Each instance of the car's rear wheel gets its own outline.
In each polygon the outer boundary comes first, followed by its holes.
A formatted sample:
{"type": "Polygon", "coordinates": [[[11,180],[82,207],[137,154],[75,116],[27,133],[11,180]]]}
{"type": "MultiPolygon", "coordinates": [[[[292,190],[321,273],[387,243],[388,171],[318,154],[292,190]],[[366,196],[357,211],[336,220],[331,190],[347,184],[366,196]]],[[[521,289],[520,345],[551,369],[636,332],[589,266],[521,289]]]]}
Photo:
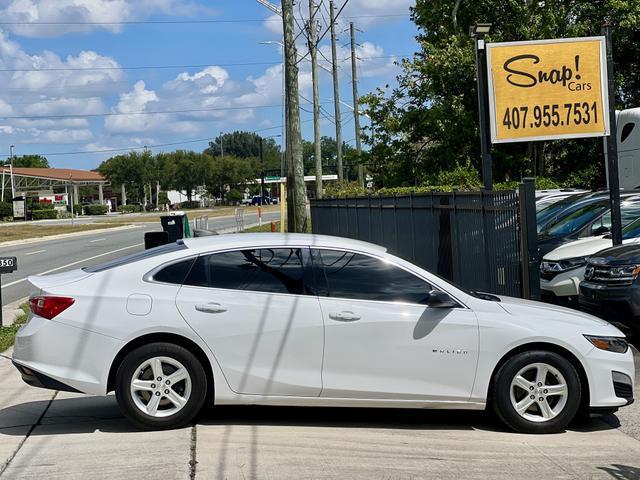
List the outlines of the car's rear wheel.
{"type": "Polygon", "coordinates": [[[207,389],[207,380],[204,368],[195,356],[183,347],[169,343],[153,343],[135,349],[125,357],[117,371],[115,392],[117,400],[125,416],[138,427],[146,429],[161,429],[178,428],[191,422],[204,403],[207,389]]]}
{"type": "Polygon", "coordinates": [[[551,433],[562,431],[576,415],[580,406],[581,390],[580,378],[574,366],[565,358],[557,353],[546,351],[531,351],[517,354],[505,362],[497,373],[493,386],[492,396],[494,409],[501,420],[512,429],[524,433],[551,433]]]}

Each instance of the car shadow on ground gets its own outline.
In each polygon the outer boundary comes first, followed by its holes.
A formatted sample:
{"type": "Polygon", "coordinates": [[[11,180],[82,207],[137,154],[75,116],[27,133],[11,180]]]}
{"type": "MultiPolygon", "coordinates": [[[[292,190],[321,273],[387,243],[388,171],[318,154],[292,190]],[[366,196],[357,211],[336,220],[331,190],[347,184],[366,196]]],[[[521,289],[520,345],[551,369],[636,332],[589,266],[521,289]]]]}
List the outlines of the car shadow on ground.
{"type": "MultiPolygon", "coordinates": [[[[204,408],[197,417],[196,423],[202,425],[240,425],[349,428],[373,428],[407,430],[444,430],[509,432],[494,415],[483,411],[362,408],[296,407],[274,406],[217,406],[204,408]]],[[[113,396],[101,397],[78,396],[72,398],[54,399],[32,435],[45,435],[90,433],[95,431],[118,433],[140,431],[123,417],[113,396]]],[[[0,411],[0,435],[25,435],[25,429],[37,422],[41,412],[47,408],[49,401],[35,401],[8,407],[0,411]]],[[[569,427],[569,431],[590,432],[617,428],[620,424],[614,414],[602,419],[595,418],[579,420],[569,427]]]]}

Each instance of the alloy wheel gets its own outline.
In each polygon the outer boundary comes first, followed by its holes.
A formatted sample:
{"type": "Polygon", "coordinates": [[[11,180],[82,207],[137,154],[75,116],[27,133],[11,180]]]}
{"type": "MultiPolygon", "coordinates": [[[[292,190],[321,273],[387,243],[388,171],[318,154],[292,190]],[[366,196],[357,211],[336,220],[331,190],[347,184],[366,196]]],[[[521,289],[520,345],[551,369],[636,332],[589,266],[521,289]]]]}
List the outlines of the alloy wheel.
{"type": "Polygon", "coordinates": [[[160,356],[147,359],[136,368],[130,382],[130,393],[136,407],[145,414],[157,418],[168,417],[177,413],[186,405],[190,397],[192,389],[192,383],[190,374],[183,364],[171,357],[160,356]]]}
{"type": "Polygon", "coordinates": [[[512,406],[521,417],[532,422],[546,422],[558,416],[566,406],[569,392],[566,380],[559,370],[546,363],[533,363],[521,368],[511,381],[510,390],[510,398],[512,406]]]}

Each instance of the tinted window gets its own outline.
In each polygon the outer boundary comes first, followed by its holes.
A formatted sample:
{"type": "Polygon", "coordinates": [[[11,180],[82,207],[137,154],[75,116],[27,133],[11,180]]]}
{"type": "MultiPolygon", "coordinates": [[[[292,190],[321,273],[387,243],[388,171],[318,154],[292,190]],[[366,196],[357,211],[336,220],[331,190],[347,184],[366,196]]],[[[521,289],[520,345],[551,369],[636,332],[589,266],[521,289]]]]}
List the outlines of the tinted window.
{"type": "Polygon", "coordinates": [[[301,250],[296,248],[282,248],[276,249],[244,250],[199,256],[184,283],[188,285],[205,287],[255,291],[275,293],[304,294],[304,271],[301,250]]]}
{"type": "Polygon", "coordinates": [[[429,284],[410,273],[391,264],[369,256],[347,252],[320,250],[320,255],[324,269],[328,290],[328,296],[332,297],[382,301],[397,301],[420,304],[426,304],[428,293],[432,288],[429,284]]]}
{"type": "Polygon", "coordinates": [[[633,130],[635,126],[635,123],[631,122],[624,125],[622,129],[621,136],[621,143],[625,141],[629,136],[633,130]]]}
{"type": "Polygon", "coordinates": [[[119,258],[93,266],[83,268],[84,271],[91,273],[99,272],[138,261],[181,250],[187,249],[187,246],[180,241],[145,250],[141,252],[119,258]]]}
{"type": "Polygon", "coordinates": [[[579,230],[591,221],[594,220],[606,210],[607,206],[603,204],[596,204],[582,207],[574,211],[558,222],[546,231],[545,233],[551,237],[569,235],[579,230]]]}
{"type": "Polygon", "coordinates": [[[196,258],[192,258],[186,260],[171,264],[161,269],[153,275],[153,281],[182,285],[196,258]]]}

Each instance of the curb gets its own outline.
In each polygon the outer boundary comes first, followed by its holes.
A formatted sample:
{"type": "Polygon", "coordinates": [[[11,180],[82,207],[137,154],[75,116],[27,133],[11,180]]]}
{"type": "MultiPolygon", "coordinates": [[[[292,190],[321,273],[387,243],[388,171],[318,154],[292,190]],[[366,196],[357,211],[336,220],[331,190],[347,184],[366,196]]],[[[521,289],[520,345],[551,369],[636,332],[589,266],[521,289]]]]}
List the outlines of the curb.
{"type": "Polygon", "coordinates": [[[37,243],[51,240],[55,240],[73,237],[86,236],[97,234],[102,234],[136,228],[141,228],[141,225],[124,225],[119,227],[108,228],[66,233],[62,234],[51,235],[40,237],[36,237],[20,240],[15,240],[4,242],[0,242],[0,248],[28,244],[37,243]]]}
{"type": "Polygon", "coordinates": [[[24,313],[22,309],[19,308],[20,305],[28,301],[29,297],[24,297],[6,305],[2,306],[2,314],[3,326],[10,326],[14,324],[15,319],[24,313]]]}

